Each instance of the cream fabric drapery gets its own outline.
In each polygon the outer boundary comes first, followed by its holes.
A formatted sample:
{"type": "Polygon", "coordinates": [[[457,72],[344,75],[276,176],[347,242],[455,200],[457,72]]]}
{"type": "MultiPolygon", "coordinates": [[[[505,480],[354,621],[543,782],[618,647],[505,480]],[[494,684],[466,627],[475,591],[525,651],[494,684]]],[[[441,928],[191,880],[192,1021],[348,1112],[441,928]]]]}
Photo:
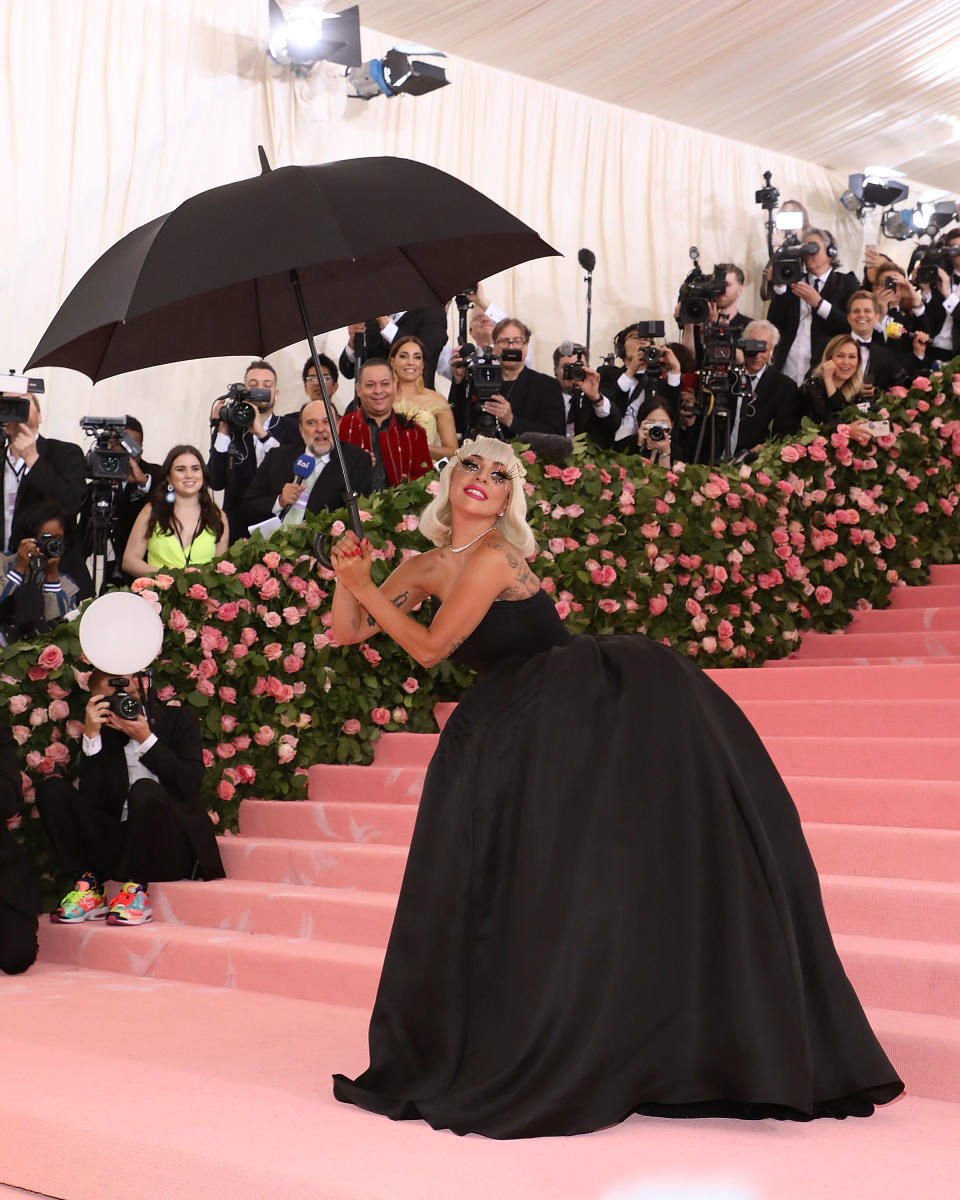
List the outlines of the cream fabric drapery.
{"type": "MultiPolygon", "coordinates": [[[[549,371],[551,349],[565,337],[582,338],[585,320],[584,287],[575,252],[586,244],[598,254],[594,291],[593,358],[608,351],[614,331],[636,317],[670,320],[678,286],[689,266],[688,246],[699,245],[708,270],[713,261],[733,260],[748,271],[743,310],[759,316],[758,273],[766,257],[760,211],[752,199],[767,168],[785,198],[800,197],[817,222],[835,230],[847,265],[859,269],[865,231],[836,204],[846,181],[835,172],[454,58],[445,61],[451,86],[425,97],[347,101],[342,69],[323,65],[299,82],[265,58],[267,4],[260,0],[8,0],[0,15],[8,56],[0,87],[0,159],[6,167],[0,240],[6,283],[0,302],[0,367],[21,369],[62,299],[96,258],[122,235],[204,189],[257,173],[256,145],[263,142],[274,165],[315,162],[359,155],[394,154],[426,161],[465,179],[521,217],[567,257],[528,263],[487,282],[489,296],[533,326],[536,365],[549,371]]],[[[261,349],[251,345],[248,357],[173,364],[92,385],[73,371],[46,368],[45,433],[79,441],[78,419],[85,414],[134,413],[145,424],[147,457],[159,461],[174,442],[191,441],[207,451],[209,404],[261,349]]],[[[270,355],[280,374],[280,412],[299,408],[305,344],[270,355]]],[[[380,56],[394,40],[364,31],[364,57],[380,56]]],[[[335,357],[344,342],[343,330],[320,337],[320,345],[335,357]]]]}

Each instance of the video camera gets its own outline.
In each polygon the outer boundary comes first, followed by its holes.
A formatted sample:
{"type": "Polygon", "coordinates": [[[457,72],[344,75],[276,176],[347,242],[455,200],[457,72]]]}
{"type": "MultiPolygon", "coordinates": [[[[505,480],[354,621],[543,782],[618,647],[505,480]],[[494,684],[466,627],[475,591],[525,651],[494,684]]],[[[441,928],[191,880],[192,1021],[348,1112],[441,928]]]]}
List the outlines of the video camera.
{"type": "Polygon", "coordinates": [[[30,417],[31,403],[28,397],[32,394],[43,394],[45,390],[44,380],[17,375],[11,370],[7,376],[0,376],[0,393],[13,393],[0,396],[0,424],[13,423],[26,423],[30,417]]]}
{"type": "Polygon", "coordinates": [[[113,481],[122,482],[128,478],[130,471],[130,458],[139,456],[141,449],[139,443],[126,432],[126,416],[108,417],[89,416],[81,418],[79,423],[83,432],[95,439],[85,458],[86,476],[93,480],[113,481]]]}
{"type": "Polygon", "coordinates": [[[935,245],[925,249],[918,263],[915,278],[917,285],[933,288],[938,285],[938,272],[941,268],[949,275],[956,269],[955,260],[960,254],[960,246],[949,246],[935,245]]]}
{"type": "Polygon", "coordinates": [[[680,304],[677,320],[684,325],[703,325],[709,318],[709,305],[725,293],[727,285],[725,272],[716,269],[710,276],[705,275],[699,265],[700,252],[696,246],[690,246],[689,255],[695,264],[680,287],[678,297],[680,304]]]}
{"type": "Polygon", "coordinates": [[[501,433],[499,423],[494,415],[485,411],[484,405],[496,395],[502,394],[503,382],[501,361],[522,361],[522,352],[517,349],[507,348],[498,356],[492,347],[477,348],[468,339],[467,315],[470,305],[468,293],[476,293],[477,285],[473,284],[454,297],[458,312],[458,353],[465,372],[465,392],[469,402],[467,417],[469,433],[496,437],[501,433]]]}
{"type": "Polygon", "coordinates": [[[816,254],[820,247],[818,242],[807,242],[801,243],[795,232],[791,231],[786,234],[782,245],[774,251],[772,258],[772,282],[776,285],[789,285],[802,281],[807,269],[804,260],[804,256],[816,254]]]}
{"type": "Polygon", "coordinates": [[[242,383],[233,383],[228,386],[225,401],[217,417],[211,419],[211,425],[215,425],[222,421],[228,425],[232,433],[242,434],[252,427],[261,405],[268,405],[270,398],[270,389],[256,387],[248,388],[242,383]]]}

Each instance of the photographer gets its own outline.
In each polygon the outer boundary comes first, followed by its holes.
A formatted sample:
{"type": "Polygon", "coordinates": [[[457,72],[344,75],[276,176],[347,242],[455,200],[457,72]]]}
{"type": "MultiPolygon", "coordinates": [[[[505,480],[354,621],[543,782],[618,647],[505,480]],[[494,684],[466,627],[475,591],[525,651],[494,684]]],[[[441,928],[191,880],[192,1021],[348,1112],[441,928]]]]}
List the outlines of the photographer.
{"type": "Polygon", "coordinates": [[[204,771],[200,722],[191,706],[162,705],[150,698],[145,702],[139,679],[111,678],[105,671],[92,670],[76,785],[57,775],[39,781],[35,804],[69,890],[50,919],[55,923],[75,923],[106,918],[109,924],[138,925],[154,919],[147,888],[151,880],[173,880],[200,876],[205,879],[222,878],[224,873],[213,828],[200,795],[204,771]],[[108,904],[103,886],[108,878],[123,881],[120,891],[108,904]]]}
{"type": "Polygon", "coordinates": [[[780,437],[794,432],[800,428],[799,396],[796,383],[771,365],[779,339],[777,328],[770,321],[753,321],[743,330],[744,342],[764,342],[765,350],[744,351],[742,378],[744,389],[740,396],[734,422],[732,441],[735,455],[757,448],[771,437],[780,437]]]}
{"type": "Polygon", "coordinates": [[[296,444],[299,440],[296,417],[275,414],[278,391],[276,372],[270,364],[262,360],[254,360],[246,369],[243,379],[243,389],[256,389],[252,403],[252,421],[248,426],[240,427],[221,417],[230,397],[220,397],[211,408],[211,443],[209,457],[210,487],[215,490],[223,489],[223,508],[229,523],[231,536],[234,541],[247,536],[248,531],[241,519],[240,510],[246,490],[268,451],[282,445],[296,444]]]}
{"type": "Polygon", "coordinates": [[[693,353],[698,366],[702,363],[703,349],[701,333],[703,325],[719,325],[730,330],[739,337],[752,318],[739,311],[739,301],[743,293],[745,278],[742,268],[732,263],[717,263],[714,269],[714,275],[724,274],[727,289],[714,299],[707,301],[705,307],[705,321],[697,323],[684,323],[680,320],[683,306],[679,301],[674,311],[681,331],[681,343],[693,353]]]}
{"type": "Polygon", "coordinates": [[[888,267],[882,266],[877,269],[873,291],[873,296],[884,341],[904,375],[911,379],[932,364],[936,353],[930,346],[931,316],[934,306],[926,306],[920,292],[909,282],[901,269],[895,265],[888,267]]]}
{"type": "Polygon", "coordinates": [[[86,486],[84,455],[79,445],[43,437],[39,432],[41,416],[38,397],[31,393],[29,414],[26,422],[10,422],[5,425],[6,452],[0,460],[3,483],[4,548],[10,553],[14,552],[23,536],[34,532],[33,527],[24,523],[24,513],[41,501],[52,500],[62,513],[64,522],[65,549],[61,564],[64,570],[77,584],[81,599],[92,594],[92,582],[84,564],[77,528],[77,516],[83,502],[86,486]]]}
{"type": "Polygon", "coordinates": [[[600,376],[585,360],[586,348],[567,340],[553,351],[554,372],[562,393],[566,417],[566,431],[568,438],[584,432],[597,447],[610,449],[621,420],[620,412],[599,389],[600,376]]]}
{"type": "MultiPolygon", "coordinates": [[[[515,318],[505,318],[494,327],[492,349],[499,359],[501,390],[485,401],[481,410],[496,420],[498,430],[490,435],[509,440],[529,432],[549,433],[564,436],[566,431],[565,411],[560,387],[555,378],[533,370],[524,365],[531,334],[527,326],[515,318]]],[[[454,385],[451,391],[451,404],[465,435],[478,427],[479,414],[469,394],[465,368],[459,351],[450,359],[454,385]]]]}
{"type": "MultiPolygon", "coordinates": [[[[487,299],[481,284],[476,291],[464,293],[473,310],[468,329],[469,340],[479,349],[492,347],[494,326],[509,315],[487,299]]],[[[444,344],[437,361],[437,373],[452,381],[453,377],[452,357],[457,353],[457,343],[444,344]]],[[[528,346],[525,364],[529,369],[533,367],[532,349],[528,346]]]]}
{"type": "Polygon", "coordinates": [[[960,314],[957,310],[960,303],[960,260],[957,256],[960,251],[960,227],[950,231],[941,238],[939,244],[940,255],[936,267],[936,282],[929,281],[921,282],[921,294],[927,310],[927,330],[931,335],[929,361],[949,359],[960,353],[960,314]]]}
{"type": "Polygon", "coordinates": [[[6,824],[20,817],[23,809],[22,781],[17,750],[9,723],[0,722],[0,971],[9,974],[18,974],[27,970],[37,958],[38,913],[40,909],[40,892],[35,872],[27,855],[6,824]]]}
{"type": "Polygon", "coordinates": [[[344,378],[353,380],[357,371],[357,360],[388,359],[391,345],[400,336],[418,336],[425,346],[424,383],[427,388],[434,390],[436,364],[441,350],[447,340],[446,312],[441,306],[407,310],[348,325],[348,341],[339,359],[339,369],[344,378]]]}
{"type": "Polygon", "coordinates": [[[839,271],[840,262],[837,245],[831,232],[809,227],[802,234],[803,245],[816,246],[815,250],[802,255],[807,279],[790,284],[775,284],[767,318],[779,329],[781,339],[774,357],[774,365],[799,384],[805,377],[811,362],[820,362],[826,342],[833,336],[848,332],[846,307],[850,297],[857,288],[857,281],[853,273],[839,271]]]}
{"type": "Polygon", "coordinates": [[[655,396],[665,396],[673,405],[678,402],[681,379],[681,364],[678,356],[670,346],[656,347],[650,332],[662,336],[663,322],[641,322],[628,327],[616,335],[614,344],[616,353],[624,363],[623,371],[605,366],[600,370],[601,388],[605,395],[617,397],[617,405],[623,414],[614,436],[614,448],[629,450],[637,438],[637,412],[646,401],[655,396]]]}
{"type": "Polygon", "coordinates": [[[18,542],[15,555],[0,555],[0,640],[3,644],[34,637],[51,628],[76,607],[79,589],[75,581],[59,570],[65,547],[65,523],[61,512],[53,501],[42,501],[21,513],[21,523],[28,531],[18,542]]]}
{"type": "Polygon", "coordinates": [[[673,460],[673,433],[676,422],[674,402],[661,395],[653,395],[641,404],[637,412],[637,435],[632,450],[655,466],[669,467],[673,460]]]}

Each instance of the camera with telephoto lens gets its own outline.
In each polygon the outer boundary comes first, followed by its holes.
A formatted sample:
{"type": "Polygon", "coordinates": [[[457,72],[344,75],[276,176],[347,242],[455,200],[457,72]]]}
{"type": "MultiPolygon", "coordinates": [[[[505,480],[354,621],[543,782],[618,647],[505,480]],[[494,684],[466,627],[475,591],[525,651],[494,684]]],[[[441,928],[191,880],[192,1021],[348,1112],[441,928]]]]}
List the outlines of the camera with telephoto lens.
{"type": "Polygon", "coordinates": [[[131,457],[138,457],[141,452],[140,444],[126,432],[126,416],[109,417],[89,416],[81,418],[80,425],[83,431],[94,438],[94,443],[85,457],[86,474],[89,479],[122,482],[129,477],[131,457]]]}
{"type": "Polygon", "coordinates": [[[0,376],[0,393],[7,393],[0,396],[0,424],[15,423],[26,424],[29,419],[32,405],[29,396],[33,394],[43,394],[45,390],[44,380],[17,375],[11,369],[6,376],[0,376]]]}
{"type": "Polygon", "coordinates": [[[112,677],[107,681],[116,690],[107,698],[111,712],[121,719],[130,720],[136,720],[143,712],[143,706],[139,697],[135,694],[125,690],[129,685],[129,677],[112,677]]]}
{"type": "Polygon", "coordinates": [[[64,538],[57,534],[49,532],[42,532],[36,539],[38,553],[47,559],[61,559],[66,549],[64,538]]]}
{"type": "Polygon", "coordinates": [[[805,256],[816,254],[820,247],[818,242],[809,242],[801,243],[795,233],[789,231],[780,247],[774,251],[772,262],[772,281],[774,285],[791,285],[802,281],[806,272],[805,256]]]}
{"type": "Polygon", "coordinates": [[[709,319],[709,306],[725,293],[727,287],[726,272],[717,269],[709,276],[705,275],[699,265],[699,249],[693,245],[688,253],[695,264],[681,285],[678,297],[680,304],[677,320],[683,325],[702,325],[709,319]]]}
{"type": "Polygon", "coordinates": [[[269,403],[270,395],[269,389],[256,387],[248,389],[243,383],[234,383],[228,386],[225,400],[216,419],[212,419],[211,424],[221,421],[226,423],[233,432],[243,433],[250,429],[254,424],[260,405],[269,403]]]}
{"type": "Polygon", "coordinates": [[[467,343],[460,347],[460,354],[465,370],[466,393],[470,398],[470,428],[472,433],[484,436],[499,437],[499,424],[495,415],[486,411],[484,405],[495,396],[502,394],[503,382],[501,360],[491,347],[476,348],[467,343]]]}

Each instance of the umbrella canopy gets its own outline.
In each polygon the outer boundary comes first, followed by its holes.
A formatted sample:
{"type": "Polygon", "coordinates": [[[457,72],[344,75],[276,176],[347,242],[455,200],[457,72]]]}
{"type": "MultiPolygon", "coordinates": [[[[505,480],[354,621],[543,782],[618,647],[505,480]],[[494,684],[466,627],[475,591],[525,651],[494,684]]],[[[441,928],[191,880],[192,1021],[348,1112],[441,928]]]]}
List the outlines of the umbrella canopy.
{"type": "Polygon", "coordinates": [[[407,159],[379,157],[346,160],[322,165],[284,167],[198,194],[171,212],[127,234],[96,261],[66,298],[25,368],[54,365],[79,370],[96,381],[145,367],[196,358],[270,352],[302,339],[306,332],[289,273],[297,269],[313,334],[389,312],[444,303],[479,280],[521,262],[558,253],[526,225],[472,187],[436,168],[407,159]]]}

